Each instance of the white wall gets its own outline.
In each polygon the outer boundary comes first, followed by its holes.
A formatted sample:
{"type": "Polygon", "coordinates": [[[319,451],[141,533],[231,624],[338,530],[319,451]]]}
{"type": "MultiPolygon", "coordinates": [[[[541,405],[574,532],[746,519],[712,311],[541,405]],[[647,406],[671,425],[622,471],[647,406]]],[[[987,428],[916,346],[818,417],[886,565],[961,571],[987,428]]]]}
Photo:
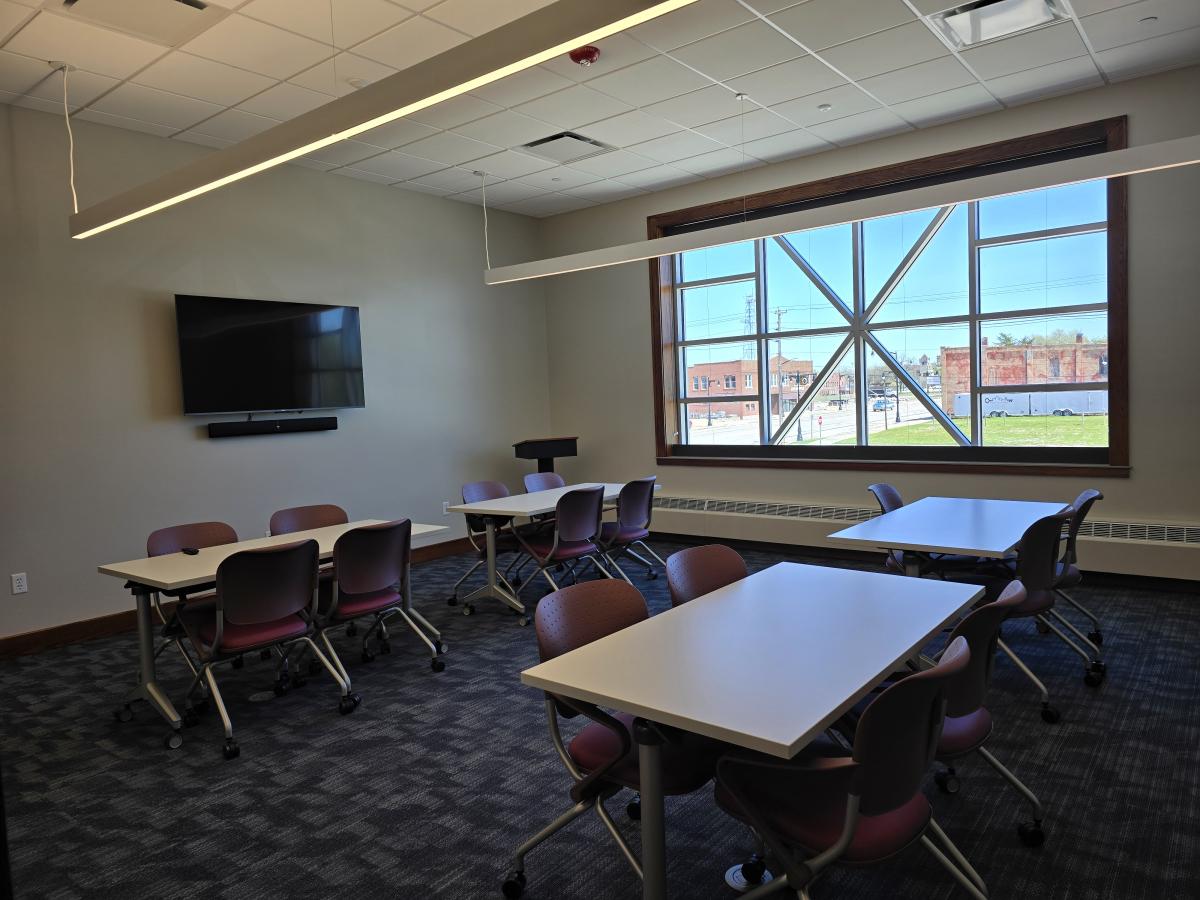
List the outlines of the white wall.
{"type": "MultiPolygon", "coordinates": [[[[500,290],[484,288],[479,207],[287,166],[90,240],[68,240],[65,138],[61,118],[0,104],[0,574],[0,636],[131,608],[119,581],[95,574],[96,564],[143,556],[146,534],[160,526],[206,519],[228,520],[244,537],[262,534],[273,509],[312,502],[338,502],[355,517],[399,517],[454,526],[450,536],[462,534],[462,516],[441,518],[440,501],[456,499],[462,480],[502,477],[515,484],[528,466],[511,459],[511,442],[548,431],[544,289],[537,283],[500,290]],[[175,292],[237,297],[323,301],[361,306],[367,407],[340,412],[337,432],[211,441],[201,431],[205,421],[182,417],[173,306],[175,292]],[[10,597],[8,573],[28,572],[30,593],[10,597]]],[[[84,206],[209,151],[177,142],[77,121],[78,182],[84,206]]],[[[499,212],[493,216],[493,255],[537,256],[535,221],[499,212]]]]}
{"type": "MultiPolygon", "coordinates": [[[[871,506],[864,486],[872,480],[892,480],[906,495],[947,494],[1038,499],[1075,497],[1085,479],[878,472],[655,466],[648,270],[642,263],[549,279],[547,301],[553,431],[580,435],[581,456],[561,468],[581,478],[615,480],[655,472],[667,493],[689,496],[783,500],[871,506]]],[[[1200,370],[1196,345],[1200,332],[1200,230],[1200,166],[1132,178],[1129,188],[1131,399],[1132,478],[1097,480],[1107,498],[1094,515],[1116,520],[1200,522],[1200,480],[1196,465],[1200,431],[1200,370]]],[[[1191,68],[1034,104],[656,193],[549,219],[541,227],[546,256],[643,239],[648,215],[1121,114],[1129,116],[1131,145],[1200,133],[1200,69],[1191,68]]],[[[1193,549],[1152,554],[1111,544],[1088,548],[1087,564],[1114,570],[1200,578],[1200,552],[1193,549]]],[[[655,516],[659,528],[730,536],[749,536],[814,543],[821,533],[783,524],[749,523],[743,519],[664,513],[655,516]]]]}

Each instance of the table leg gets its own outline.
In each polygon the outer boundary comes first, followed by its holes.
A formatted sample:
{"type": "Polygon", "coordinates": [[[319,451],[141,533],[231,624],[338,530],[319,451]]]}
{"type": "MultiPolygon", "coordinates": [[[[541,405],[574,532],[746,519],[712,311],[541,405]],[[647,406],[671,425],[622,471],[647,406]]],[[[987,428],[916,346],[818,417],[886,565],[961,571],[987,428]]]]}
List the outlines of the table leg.
{"type": "Polygon", "coordinates": [[[129,700],[141,699],[146,701],[163,716],[176,732],[180,730],[182,723],[181,717],[168,697],[158,684],[156,674],[154,639],[154,628],[152,618],[151,592],[143,589],[135,589],[139,651],[139,684],[129,695],[129,700]]]}
{"type": "Polygon", "coordinates": [[[905,575],[909,577],[920,577],[921,561],[912,554],[905,554],[905,575]]]}
{"type": "Polygon", "coordinates": [[[470,594],[463,600],[465,614],[470,614],[473,610],[473,602],[479,599],[495,599],[501,601],[517,612],[522,614],[522,624],[527,624],[528,620],[524,615],[525,605],[501,584],[497,568],[496,535],[495,519],[487,518],[485,522],[485,531],[487,570],[487,583],[470,594]]]}
{"type": "Polygon", "coordinates": [[[634,733],[638,743],[642,842],[643,900],[667,900],[665,809],[662,783],[662,737],[651,724],[637,718],[634,723],[634,733]]]}

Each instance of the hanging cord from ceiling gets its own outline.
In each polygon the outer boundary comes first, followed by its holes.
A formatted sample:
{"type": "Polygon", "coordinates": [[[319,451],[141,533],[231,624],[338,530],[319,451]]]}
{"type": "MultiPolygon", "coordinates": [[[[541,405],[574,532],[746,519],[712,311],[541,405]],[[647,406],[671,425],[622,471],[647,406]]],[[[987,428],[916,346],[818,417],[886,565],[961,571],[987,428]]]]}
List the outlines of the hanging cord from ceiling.
{"type": "Polygon", "coordinates": [[[487,269],[491,268],[489,237],[488,217],[486,172],[481,171],[475,171],[474,174],[478,175],[481,179],[482,204],[483,224],[483,232],[485,256],[485,265],[487,269]]]}
{"type": "Polygon", "coordinates": [[[61,66],[63,81],[63,105],[64,119],[68,136],[69,182],[72,200],[72,208],[74,213],[78,213],[78,202],[75,184],[74,144],[73,131],[70,118],[69,97],[69,73],[72,67],[64,62],[61,66]]]}
{"type": "Polygon", "coordinates": [[[334,20],[334,4],[335,0],[330,0],[329,5],[330,37],[330,46],[332,51],[331,64],[332,68],[333,88],[332,93],[335,97],[340,96],[337,71],[338,67],[337,54],[338,56],[334,20]]]}
{"type": "Polygon", "coordinates": [[[737,93],[736,98],[739,102],[739,118],[741,164],[740,171],[743,183],[743,222],[747,221],[748,217],[747,204],[747,196],[745,190],[744,177],[747,170],[747,156],[745,146],[745,111],[746,101],[750,98],[744,93],[737,93]]]}

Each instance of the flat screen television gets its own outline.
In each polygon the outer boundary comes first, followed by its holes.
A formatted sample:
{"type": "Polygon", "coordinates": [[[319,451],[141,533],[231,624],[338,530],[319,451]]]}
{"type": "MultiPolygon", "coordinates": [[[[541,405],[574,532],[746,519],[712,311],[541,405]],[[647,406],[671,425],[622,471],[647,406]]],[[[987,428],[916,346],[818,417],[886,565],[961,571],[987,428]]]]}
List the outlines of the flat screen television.
{"type": "Polygon", "coordinates": [[[363,407],[365,403],[358,307],[177,295],[175,299],[185,415],[363,407]]]}

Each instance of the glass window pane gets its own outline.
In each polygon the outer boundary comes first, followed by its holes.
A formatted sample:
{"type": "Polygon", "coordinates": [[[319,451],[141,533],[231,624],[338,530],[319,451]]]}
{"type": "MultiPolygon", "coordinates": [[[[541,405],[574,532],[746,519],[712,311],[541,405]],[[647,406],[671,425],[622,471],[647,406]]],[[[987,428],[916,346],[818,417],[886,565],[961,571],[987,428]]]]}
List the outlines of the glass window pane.
{"type": "MultiPolygon", "coordinates": [[[[893,369],[867,345],[868,443],[878,446],[952,446],[958,443],[898,377],[893,369]]],[[[965,324],[876,330],[871,332],[939,408],[954,418],[955,395],[943,388],[944,359],[953,359],[955,350],[967,347],[969,331],[965,324]]],[[[970,433],[969,398],[955,424],[966,434],[970,433]]],[[[964,355],[968,364],[967,382],[969,386],[969,357],[964,355]]]]}
{"type": "Polygon", "coordinates": [[[758,445],[760,441],[759,403],[755,401],[737,401],[713,402],[701,401],[684,404],[682,408],[685,425],[685,443],[695,445],[758,445]]]}
{"type": "Polygon", "coordinates": [[[1107,302],[1107,236],[1105,231],[981,248],[979,254],[980,299],[982,312],[1034,309],[1075,304],[1107,302]]]}
{"type": "Polygon", "coordinates": [[[756,393],[755,389],[748,390],[743,386],[747,373],[757,382],[757,344],[752,341],[685,347],[683,353],[683,394],[684,398],[706,397],[710,398],[751,393],[756,393]]]}
{"type": "Polygon", "coordinates": [[[757,332],[756,289],[754,280],[749,280],[681,290],[682,321],[683,325],[682,338],[686,340],[706,339],[751,334],[757,332]]]}
{"type": "MultiPolygon", "coordinates": [[[[766,283],[768,328],[772,331],[786,331],[847,326],[847,320],[773,238],[766,241],[766,283]]],[[[852,294],[848,305],[853,305],[852,294]]]]}
{"type": "Polygon", "coordinates": [[[863,261],[865,277],[864,303],[869,305],[937,213],[936,209],[916,211],[867,221],[863,224],[863,261]]]}
{"type": "Polygon", "coordinates": [[[982,383],[987,386],[1104,382],[1108,381],[1107,313],[1099,311],[1072,315],[1028,317],[981,322],[982,383]]]}
{"type": "Polygon", "coordinates": [[[1050,229],[1105,221],[1107,217],[1107,181],[1100,180],[1016,194],[986,200],[979,202],[979,222],[980,238],[1050,229]]]}
{"type": "Polygon", "coordinates": [[[754,250],[754,242],[751,241],[686,252],[680,255],[681,280],[685,282],[742,274],[753,273],[755,269],[754,250]]]}
{"type": "MultiPolygon", "coordinates": [[[[845,224],[789,234],[783,238],[808,264],[846,306],[853,308],[853,230],[851,225],[845,224]]],[[[778,242],[768,239],[768,251],[773,244],[778,251],[778,242]]],[[[787,257],[781,250],[780,256],[787,257]]],[[[770,324],[774,327],[774,319],[770,324]]]]}
{"type": "Polygon", "coordinates": [[[831,444],[849,436],[853,444],[855,432],[855,416],[854,361],[852,351],[843,357],[835,371],[815,395],[807,396],[814,381],[845,340],[846,334],[768,340],[769,360],[770,423],[772,434],[799,403],[806,402],[807,408],[789,428],[781,444],[831,444]]]}
{"type": "Polygon", "coordinates": [[[968,315],[969,282],[968,207],[961,203],[951,214],[873,318],[873,322],[895,322],[910,319],[968,315]]]}
{"type": "Polygon", "coordinates": [[[1108,391],[1103,389],[1060,392],[1015,392],[997,395],[984,395],[985,415],[982,425],[982,437],[984,446],[1059,447],[1108,447],[1108,391]]]}

